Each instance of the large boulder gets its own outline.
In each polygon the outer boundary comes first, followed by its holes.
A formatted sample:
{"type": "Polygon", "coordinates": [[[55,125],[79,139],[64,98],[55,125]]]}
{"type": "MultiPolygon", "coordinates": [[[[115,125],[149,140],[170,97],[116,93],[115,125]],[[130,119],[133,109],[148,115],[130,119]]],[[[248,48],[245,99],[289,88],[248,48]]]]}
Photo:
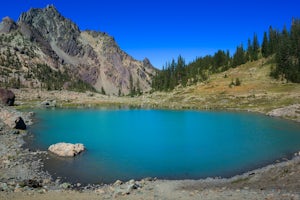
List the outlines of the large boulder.
{"type": "Polygon", "coordinates": [[[15,98],[15,94],[10,90],[0,88],[0,99],[2,104],[4,105],[13,106],[14,104],[15,98]]]}
{"type": "Polygon", "coordinates": [[[27,128],[25,123],[23,119],[21,118],[23,117],[18,116],[18,118],[17,116],[13,122],[13,126],[15,126],[13,128],[21,130],[26,130],[26,128],[27,128]]]}
{"type": "Polygon", "coordinates": [[[7,125],[11,128],[16,129],[22,130],[26,130],[27,127],[22,117],[16,112],[12,112],[8,110],[4,109],[0,109],[0,119],[7,125]]]}
{"type": "Polygon", "coordinates": [[[85,150],[85,148],[83,144],[79,144],[63,143],[52,144],[48,149],[49,151],[59,156],[66,157],[73,157],[77,155],[83,151],[85,150]]]}

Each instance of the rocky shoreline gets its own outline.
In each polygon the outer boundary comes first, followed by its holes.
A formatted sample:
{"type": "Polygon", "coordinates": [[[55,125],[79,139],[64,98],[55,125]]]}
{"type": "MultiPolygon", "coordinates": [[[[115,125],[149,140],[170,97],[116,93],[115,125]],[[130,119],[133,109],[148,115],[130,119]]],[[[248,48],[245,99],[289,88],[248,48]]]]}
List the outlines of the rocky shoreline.
{"type": "MultiPolygon", "coordinates": [[[[214,199],[223,197],[223,199],[237,199],[241,198],[248,199],[300,199],[300,152],[295,154],[294,158],[275,164],[269,165],[263,168],[251,171],[242,175],[238,175],[228,179],[210,178],[199,180],[179,180],[175,181],[165,180],[159,180],[148,178],[139,181],[131,180],[125,183],[118,181],[110,185],[91,185],[83,186],[79,183],[75,184],[66,183],[62,183],[60,179],[54,181],[50,175],[42,170],[43,164],[42,157],[47,157],[48,152],[36,151],[23,148],[24,142],[23,137],[27,134],[27,131],[12,129],[0,120],[0,199],[29,199],[46,197],[50,199],[63,199],[64,196],[81,196],[77,199],[93,199],[95,196],[98,199],[126,199],[130,194],[130,199],[138,199],[142,198],[147,199],[178,199],[182,198],[187,199],[214,199]],[[64,195],[60,195],[56,196],[56,192],[64,195]]],[[[27,124],[32,124],[31,113],[20,112],[8,107],[2,107],[0,108],[22,117],[27,124]]]]}

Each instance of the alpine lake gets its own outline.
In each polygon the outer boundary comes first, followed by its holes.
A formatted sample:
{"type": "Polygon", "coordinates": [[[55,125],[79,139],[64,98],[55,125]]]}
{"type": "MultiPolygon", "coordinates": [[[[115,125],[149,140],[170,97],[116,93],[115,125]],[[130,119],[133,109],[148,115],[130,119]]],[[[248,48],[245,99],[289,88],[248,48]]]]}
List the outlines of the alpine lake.
{"type": "Polygon", "coordinates": [[[65,180],[74,183],[112,183],[118,180],[127,181],[131,179],[139,180],[146,177],[156,177],[160,179],[197,179],[209,177],[230,177],[272,163],[283,158],[288,158],[300,149],[300,123],[285,120],[254,113],[242,112],[214,111],[187,111],[134,109],[40,109],[35,111],[36,123],[30,127],[31,137],[27,141],[27,145],[32,148],[46,151],[50,145],[60,142],[81,143],[85,145],[86,151],[73,158],[63,158],[50,154],[44,160],[44,170],[48,171],[53,177],[61,177],[65,180]]]}

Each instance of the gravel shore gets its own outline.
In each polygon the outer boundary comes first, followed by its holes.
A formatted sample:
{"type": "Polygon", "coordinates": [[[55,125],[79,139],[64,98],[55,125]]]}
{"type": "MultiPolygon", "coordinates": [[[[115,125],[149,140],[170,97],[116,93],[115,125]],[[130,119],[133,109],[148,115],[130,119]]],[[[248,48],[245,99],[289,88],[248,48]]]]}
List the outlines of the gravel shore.
{"type": "MultiPolygon", "coordinates": [[[[159,180],[148,178],[138,181],[132,180],[125,183],[119,182],[109,185],[91,185],[83,187],[78,184],[73,185],[66,183],[62,183],[56,180],[52,180],[49,174],[42,171],[43,163],[42,158],[47,158],[47,152],[33,151],[27,148],[23,148],[23,138],[28,132],[9,128],[0,120],[0,199],[20,199],[24,200],[31,199],[91,199],[182,199],[300,199],[300,156],[297,152],[292,159],[278,162],[260,169],[248,172],[242,175],[238,175],[228,179],[214,179],[210,178],[201,180],[179,180],[175,181],[165,180],[159,180]]],[[[23,113],[25,119],[28,123],[31,119],[26,119],[26,115],[23,113]]],[[[10,112],[17,112],[13,108],[10,112]]]]}

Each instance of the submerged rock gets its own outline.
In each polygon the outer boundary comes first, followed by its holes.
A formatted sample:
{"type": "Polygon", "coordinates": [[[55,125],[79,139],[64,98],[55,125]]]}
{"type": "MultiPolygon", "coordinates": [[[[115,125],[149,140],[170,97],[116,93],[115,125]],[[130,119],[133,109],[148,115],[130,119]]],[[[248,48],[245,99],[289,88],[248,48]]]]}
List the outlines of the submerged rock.
{"type": "Polygon", "coordinates": [[[73,157],[85,150],[85,148],[83,144],[79,144],[63,143],[52,144],[48,149],[49,151],[59,156],[66,157],[73,157]]]}

